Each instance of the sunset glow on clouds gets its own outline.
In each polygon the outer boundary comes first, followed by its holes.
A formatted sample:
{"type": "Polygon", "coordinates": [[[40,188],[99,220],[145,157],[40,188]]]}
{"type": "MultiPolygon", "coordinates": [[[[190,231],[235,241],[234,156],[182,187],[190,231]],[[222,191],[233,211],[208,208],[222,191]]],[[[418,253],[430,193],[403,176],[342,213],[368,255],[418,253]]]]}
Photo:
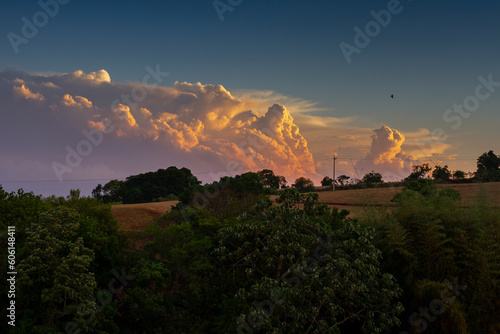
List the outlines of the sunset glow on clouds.
{"type": "Polygon", "coordinates": [[[35,100],[42,101],[44,100],[44,96],[42,94],[38,93],[34,93],[27,87],[23,84],[19,87],[15,85],[12,89],[16,97],[23,98],[27,100],[35,100]]]}
{"type": "Polygon", "coordinates": [[[498,129],[500,121],[500,74],[498,70],[499,43],[492,43],[500,33],[498,15],[500,3],[496,1],[481,2],[481,6],[469,1],[406,2],[403,11],[379,32],[363,41],[354,29],[372,24],[372,12],[380,13],[388,4],[370,1],[348,2],[318,2],[306,6],[301,2],[269,2],[247,1],[227,12],[222,23],[211,2],[106,2],[72,1],[56,10],[57,16],[47,15],[48,22],[34,24],[33,35],[26,20],[43,18],[41,6],[35,2],[13,2],[1,12],[0,26],[4,36],[20,35],[23,41],[2,38],[0,52],[0,185],[11,190],[22,188],[45,194],[67,194],[70,188],[81,188],[83,193],[107,180],[172,166],[187,167],[204,182],[216,180],[222,175],[269,168],[286,176],[290,185],[298,175],[310,177],[317,185],[324,176],[333,174],[333,155],[337,155],[336,174],[359,178],[372,170],[382,173],[387,180],[400,179],[414,162],[447,165],[453,170],[475,171],[478,156],[487,151],[500,152],[498,129]],[[349,64],[341,47],[347,43],[358,48],[349,64]],[[53,162],[70,166],[60,171],[65,182],[59,183],[53,168],[53,162]],[[86,146],[87,135],[94,134],[97,145],[86,146]],[[72,156],[79,149],[85,156],[72,156]],[[90,180],[71,183],[67,180],[90,180]]]}
{"type": "MultiPolygon", "coordinates": [[[[331,157],[334,152],[350,159],[339,160],[339,173],[355,176],[376,170],[388,178],[404,178],[417,160],[402,150],[406,137],[397,130],[385,125],[375,130],[353,126],[356,117],[340,118],[313,115],[318,109],[314,102],[284,96],[270,91],[237,91],[235,96],[220,85],[178,82],[172,87],[147,87],[141,101],[123,101],[120,97],[129,93],[140,84],[112,82],[105,69],[88,74],[78,71],[69,74],[51,75],[38,75],[14,71],[0,73],[1,93],[11,126],[2,125],[1,131],[9,136],[11,144],[2,146],[0,168],[1,173],[19,179],[30,179],[36,174],[42,179],[117,178],[170,166],[188,167],[205,182],[211,182],[223,176],[268,168],[285,177],[291,183],[300,176],[309,177],[317,183],[325,175],[331,175],[331,157]],[[12,173],[13,162],[36,166],[36,171],[27,167],[18,173],[12,173]],[[82,144],[88,137],[97,142],[92,146],[82,144]],[[25,137],[28,132],[33,136],[30,141],[25,137]],[[26,106],[27,100],[36,102],[26,106]],[[79,152],[79,158],[72,156],[79,152]]],[[[428,130],[413,134],[413,142],[430,138],[428,130]]],[[[447,147],[438,147],[441,152],[447,147]]]]}
{"type": "Polygon", "coordinates": [[[402,145],[405,140],[405,136],[401,133],[386,126],[384,126],[378,129],[372,131],[375,133],[372,137],[372,141],[369,153],[361,160],[357,161],[355,168],[363,175],[372,171],[381,172],[385,180],[391,180],[395,181],[405,177],[412,171],[412,166],[419,163],[411,156],[406,154],[402,149],[402,145]]]}

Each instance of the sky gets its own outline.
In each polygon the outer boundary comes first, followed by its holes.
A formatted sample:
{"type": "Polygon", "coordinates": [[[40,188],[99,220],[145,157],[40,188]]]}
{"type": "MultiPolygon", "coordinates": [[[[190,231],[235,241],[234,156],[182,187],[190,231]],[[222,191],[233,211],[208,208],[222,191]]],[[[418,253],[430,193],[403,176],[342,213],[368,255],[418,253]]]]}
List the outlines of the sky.
{"type": "Polygon", "coordinates": [[[67,195],[70,189],[79,188],[87,195],[98,183],[171,166],[187,167],[204,182],[211,182],[223,176],[268,168],[286,177],[290,184],[299,176],[310,177],[317,185],[325,175],[332,176],[332,157],[336,154],[336,176],[344,174],[356,179],[373,170],[382,174],[387,182],[404,178],[415,164],[447,165],[453,170],[475,171],[477,157],[490,149],[500,154],[500,112],[500,22],[500,3],[496,1],[294,1],[209,0],[205,1],[111,1],[45,0],[14,2],[3,7],[0,16],[0,184],[10,192],[20,188],[44,195],[67,195]]]}

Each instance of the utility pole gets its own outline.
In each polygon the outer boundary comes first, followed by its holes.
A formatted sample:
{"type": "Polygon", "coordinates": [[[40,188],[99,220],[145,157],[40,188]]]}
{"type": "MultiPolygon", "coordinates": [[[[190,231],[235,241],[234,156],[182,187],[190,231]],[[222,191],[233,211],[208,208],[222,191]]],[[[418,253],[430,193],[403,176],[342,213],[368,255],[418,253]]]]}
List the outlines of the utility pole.
{"type": "Polygon", "coordinates": [[[333,160],[333,181],[332,185],[333,185],[332,191],[335,191],[335,176],[336,172],[335,169],[336,159],[337,159],[336,155],[334,155],[333,160]]]}

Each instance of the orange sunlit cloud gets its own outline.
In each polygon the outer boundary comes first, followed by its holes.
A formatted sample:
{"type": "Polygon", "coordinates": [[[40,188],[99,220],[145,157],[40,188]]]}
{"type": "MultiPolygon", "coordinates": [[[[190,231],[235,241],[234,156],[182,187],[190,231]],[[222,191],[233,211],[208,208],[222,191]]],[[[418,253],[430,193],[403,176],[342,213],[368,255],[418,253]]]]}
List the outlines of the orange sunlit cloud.
{"type": "MultiPolygon", "coordinates": [[[[229,175],[236,171],[241,172],[270,169],[286,177],[289,183],[301,176],[310,177],[317,185],[322,177],[332,173],[332,157],[335,152],[338,156],[338,175],[345,174],[355,178],[374,169],[388,178],[403,178],[420,157],[441,154],[449,147],[425,129],[404,135],[399,131],[386,126],[376,129],[352,125],[360,118],[323,116],[318,114],[321,110],[314,102],[285,96],[271,91],[237,91],[233,94],[220,85],[176,82],[173,87],[144,87],[147,94],[143,101],[124,101],[119,98],[128,94],[141,84],[112,82],[107,71],[101,70],[87,74],[81,71],[65,74],[46,75],[41,77],[20,72],[16,79],[5,80],[14,89],[10,99],[5,100],[11,110],[18,110],[20,128],[33,128],[52,151],[39,157],[49,166],[54,161],[65,161],[68,146],[74,148],[83,140],[82,130],[103,132],[102,146],[98,145],[72,171],[74,176],[86,177],[85,171],[107,170],[121,175],[167,167],[171,165],[185,166],[202,175],[229,175]],[[28,110],[19,103],[20,98],[40,101],[28,110]],[[39,129],[37,118],[49,120],[53,128],[39,129]],[[425,150],[418,146],[420,141],[430,141],[433,145],[425,150]],[[56,129],[66,129],[58,137],[56,129]],[[74,113],[75,107],[87,112],[74,113]],[[95,165],[103,166],[96,170],[95,165]]],[[[215,181],[205,176],[204,182],[215,181]]]]}
{"type": "MultiPolygon", "coordinates": [[[[200,83],[175,83],[174,87],[146,87],[147,97],[142,101],[123,102],[119,97],[129,94],[139,84],[131,83],[124,84],[112,82],[107,71],[101,70],[87,74],[81,71],[65,74],[55,74],[40,76],[20,72],[16,83],[25,82],[38,89],[35,93],[24,84],[14,89],[14,96],[35,99],[43,103],[21,113],[29,120],[35,115],[49,120],[54,128],[65,129],[57,136],[54,130],[37,127],[35,123],[19,121],[23,128],[36,127],[38,136],[45,137],[52,152],[45,155],[53,158],[45,162],[49,166],[54,161],[65,162],[68,146],[75,152],[85,137],[81,134],[95,131],[93,141],[98,142],[76,167],[71,167],[72,175],[84,175],[95,164],[108,166],[104,170],[121,170],[125,167],[135,171],[153,170],[171,165],[186,166],[202,173],[214,172],[214,175],[230,174],[235,170],[242,172],[268,168],[286,177],[290,183],[302,175],[316,180],[321,176],[316,173],[314,159],[307,142],[290,111],[283,105],[269,101],[265,110],[255,111],[249,106],[256,106],[254,101],[235,97],[221,85],[204,85],[200,83]],[[75,113],[74,108],[88,110],[88,113],[75,113]],[[238,165],[237,169],[228,169],[228,165],[238,165]],[[127,157],[127,166],[119,162],[127,157]]],[[[8,101],[14,111],[20,107],[14,98],[8,101]]]]}
{"type": "MultiPolygon", "coordinates": [[[[14,86],[13,89],[14,95],[19,98],[23,98],[27,100],[33,100],[42,101],[45,99],[43,95],[39,93],[33,93],[28,87],[23,84],[19,87],[20,86],[14,86]]],[[[20,79],[15,79],[18,80],[20,79]]]]}
{"type": "Polygon", "coordinates": [[[74,106],[82,108],[91,109],[93,105],[91,101],[81,96],[75,96],[74,98],[69,94],[65,94],[61,102],[64,105],[68,107],[74,106]]]}

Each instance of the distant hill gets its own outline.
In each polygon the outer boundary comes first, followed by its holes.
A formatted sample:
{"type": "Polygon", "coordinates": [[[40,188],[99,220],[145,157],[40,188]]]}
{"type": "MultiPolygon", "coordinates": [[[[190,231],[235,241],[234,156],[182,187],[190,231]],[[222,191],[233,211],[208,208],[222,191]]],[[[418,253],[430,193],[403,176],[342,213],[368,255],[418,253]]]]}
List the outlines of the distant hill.
{"type": "MultiPolygon", "coordinates": [[[[337,191],[334,192],[328,191],[319,192],[319,201],[330,206],[351,211],[351,216],[357,216],[363,206],[371,205],[376,206],[391,205],[390,201],[394,195],[402,190],[402,186],[392,188],[375,188],[337,191]]],[[[167,201],[167,202],[115,205],[112,208],[112,212],[118,222],[118,226],[123,230],[129,232],[141,230],[154,218],[161,216],[179,201],[167,201]]],[[[438,189],[444,187],[450,187],[460,192],[462,199],[461,206],[471,206],[480,194],[484,194],[486,199],[491,203],[500,207],[500,182],[493,183],[448,184],[438,185],[438,189]]],[[[276,198],[275,195],[270,198],[276,198]]]]}

